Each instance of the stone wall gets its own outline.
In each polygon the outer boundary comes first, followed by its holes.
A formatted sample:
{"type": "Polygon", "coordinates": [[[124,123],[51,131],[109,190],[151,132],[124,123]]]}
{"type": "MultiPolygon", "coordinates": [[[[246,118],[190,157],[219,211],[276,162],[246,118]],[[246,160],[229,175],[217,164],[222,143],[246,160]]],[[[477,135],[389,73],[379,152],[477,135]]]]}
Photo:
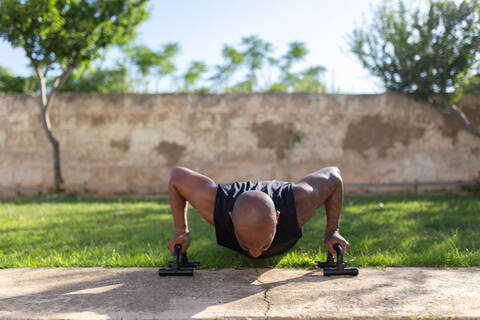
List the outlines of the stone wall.
{"type": "MultiPolygon", "coordinates": [[[[60,140],[62,169],[67,190],[101,193],[125,193],[129,192],[152,193],[165,191],[171,167],[186,166],[210,176],[218,183],[249,179],[253,180],[266,179],[296,180],[309,173],[325,166],[339,166],[349,191],[398,191],[425,186],[448,187],[460,181],[473,181],[480,172],[480,139],[469,134],[453,116],[442,115],[430,106],[396,94],[368,95],[333,95],[267,93],[263,94],[234,94],[220,95],[186,94],[145,95],[135,94],[110,95],[98,94],[64,94],[57,97],[50,113],[54,135],[60,140]]],[[[53,185],[51,148],[37,119],[39,98],[25,95],[2,95],[0,99],[0,196],[7,197],[20,193],[25,194],[44,192],[53,185]]],[[[472,119],[475,126],[480,127],[480,96],[466,96],[459,104],[472,119]]]]}

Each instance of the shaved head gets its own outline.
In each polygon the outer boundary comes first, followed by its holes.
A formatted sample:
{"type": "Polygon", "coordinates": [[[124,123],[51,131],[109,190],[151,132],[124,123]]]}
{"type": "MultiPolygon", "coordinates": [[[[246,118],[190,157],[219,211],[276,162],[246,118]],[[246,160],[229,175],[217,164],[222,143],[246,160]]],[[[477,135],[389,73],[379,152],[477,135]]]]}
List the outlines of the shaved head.
{"type": "Polygon", "coordinates": [[[274,237],[279,213],[275,211],[275,206],[272,199],[266,194],[260,191],[247,191],[239,196],[235,202],[231,216],[234,227],[235,234],[240,245],[244,250],[248,251],[254,257],[260,256],[261,252],[268,249],[274,237]]]}

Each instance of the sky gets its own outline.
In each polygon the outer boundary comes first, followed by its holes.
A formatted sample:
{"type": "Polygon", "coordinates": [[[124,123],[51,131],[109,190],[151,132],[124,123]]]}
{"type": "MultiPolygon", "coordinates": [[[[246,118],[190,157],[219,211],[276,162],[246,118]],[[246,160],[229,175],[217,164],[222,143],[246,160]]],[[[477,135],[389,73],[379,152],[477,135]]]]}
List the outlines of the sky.
{"type": "MultiPolygon", "coordinates": [[[[355,27],[361,26],[370,19],[372,8],[382,0],[345,0],[339,1],[313,0],[191,0],[169,1],[151,0],[149,6],[150,18],[139,26],[137,42],[156,50],[168,42],[178,42],[181,50],[175,61],[180,72],[184,72],[191,61],[196,60],[204,61],[209,67],[222,63],[221,49],[226,44],[238,46],[242,37],[255,35],[273,44],[275,55],[279,56],[287,51],[288,43],[295,41],[305,42],[309,52],[303,62],[298,65],[298,68],[322,64],[327,70],[324,79],[328,91],[339,93],[378,93],[383,91],[381,83],[362,68],[360,62],[349,52],[347,39],[355,27]]],[[[8,68],[16,74],[25,76],[32,74],[25,56],[23,49],[13,48],[6,42],[0,40],[0,65],[8,68]]],[[[110,54],[108,62],[113,64],[116,55],[110,54]]]]}

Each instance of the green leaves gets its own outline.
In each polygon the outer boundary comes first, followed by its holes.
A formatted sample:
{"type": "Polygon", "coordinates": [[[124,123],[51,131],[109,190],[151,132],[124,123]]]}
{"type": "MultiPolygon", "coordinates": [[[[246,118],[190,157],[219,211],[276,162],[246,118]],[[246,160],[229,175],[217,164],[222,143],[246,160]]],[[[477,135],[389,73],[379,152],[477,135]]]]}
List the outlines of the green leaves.
{"type": "Polygon", "coordinates": [[[207,66],[204,62],[200,61],[192,61],[186,72],[183,76],[184,84],[184,91],[192,91],[197,80],[202,77],[202,75],[206,73],[208,71],[208,67],[207,66]]]}
{"type": "Polygon", "coordinates": [[[225,45],[222,52],[225,62],[224,64],[215,66],[216,72],[210,79],[214,81],[216,87],[221,89],[225,92],[281,91],[286,92],[320,92],[324,91],[324,86],[321,80],[321,75],[326,69],[320,66],[313,66],[301,71],[293,72],[294,64],[301,61],[308,53],[305,43],[297,41],[289,43],[288,51],[283,55],[277,58],[273,55],[274,51],[272,44],[259,38],[258,36],[253,35],[251,36],[242,38],[238,49],[230,45],[225,45]],[[231,86],[229,81],[240,76],[244,79],[231,86]],[[279,79],[272,83],[268,77],[274,75],[279,79]]]}
{"type": "Polygon", "coordinates": [[[225,65],[216,66],[217,72],[210,78],[220,87],[224,87],[226,92],[251,92],[258,88],[258,72],[267,64],[275,61],[271,55],[273,48],[272,44],[259,38],[256,34],[247,37],[243,37],[240,42],[240,49],[226,44],[222,50],[222,54],[225,60],[225,65]],[[246,79],[229,88],[229,80],[243,67],[246,79]]]}
{"type": "Polygon", "coordinates": [[[126,67],[122,65],[117,65],[110,69],[92,68],[85,72],[80,72],[75,74],[68,78],[60,90],[64,92],[90,92],[113,93],[121,93],[133,91],[133,83],[128,78],[128,73],[126,67]]]}
{"type": "Polygon", "coordinates": [[[145,6],[148,0],[98,0],[94,1],[80,0],[5,0],[0,3],[0,36],[9,42],[15,47],[23,47],[34,66],[42,66],[48,70],[54,64],[64,67],[71,65],[75,66],[83,62],[90,61],[98,57],[99,52],[111,45],[125,43],[134,36],[136,27],[147,17],[145,6]]]}
{"type": "Polygon", "coordinates": [[[157,74],[161,76],[170,74],[176,70],[176,69],[172,61],[173,57],[177,55],[179,51],[179,47],[178,43],[170,43],[163,46],[163,48],[157,51],[154,51],[148,47],[143,45],[135,45],[126,49],[128,55],[131,62],[138,67],[142,75],[145,76],[149,74],[152,69],[157,74]]]}
{"type": "Polygon", "coordinates": [[[315,67],[310,67],[305,70],[300,72],[295,83],[293,84],[294,92],[325,92],[325,87],[321,80],[320,80],[322,75],[326,69],[321,66],[313,66],[315,67]]]}
{"type": "Polygon", "coordinates": [[[32,93],[38,89],[38,80],[33,77],[28,77],[14,76],[12,72],[9,70],[0,66],[0,92],[7,93],[32,93]]]}
{"type": "Polygon", "coordinates": [[[453,99],[458,98],[465,84],[474,74],[474,68],[480,64],[478,53],[480,49],[480,6],[478,0],[468,1],[463,1],[458,4],[450,0],[431,0],[427,10],[422,10],[418,7],[409,11],[401,0],[396,7],[390,7],[391,2],[385,1],[376,9],[373,22],[366,28],[356,28],[350,36],[350,49],[357,57],[366,69],[382,80],[387,90],[396,91],[412,94],[422,98],[427,99],[437,94],[453,99]]]}

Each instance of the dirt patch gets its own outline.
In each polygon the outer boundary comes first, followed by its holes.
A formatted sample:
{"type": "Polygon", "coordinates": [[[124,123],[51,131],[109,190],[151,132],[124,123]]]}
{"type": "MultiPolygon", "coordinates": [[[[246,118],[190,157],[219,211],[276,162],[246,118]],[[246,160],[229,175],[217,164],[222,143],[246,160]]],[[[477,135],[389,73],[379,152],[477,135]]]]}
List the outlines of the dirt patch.
{"type": "Polygon", "coordinates": [[[105,124],[106,122],[106,116],[102,114],[95,114],[97,115],[92,115],[90,119],[91,123],[91,124],[93,127],[97,127],[105,124]]]}
{"type": "Polygon", "coordinates": [[[166,158],[168,166],[173,167],[180,159],[182,155],[186,149],[186,147],[173,142],[162,141],[153,149],[158,153],[156,154],[160,154],[166,158]]]}
{"type": "Polygon", "coordinates": [[[259,148],[275,149],[277,157],[280,160],[285,159],[289,148],[291,137],[290,133],[293,127],[291,123],[286,123],[276,124],[271,121],[267,121],[260,123],[254,123],[251,129],[253,133],[257,136],[259,148]]]}
{"type": "Polygon", "coordinates": [[[453,143],[456,144],[458,140],[458,133],[464,128],[460,121],[453,115],[442,115],[443,119],[443,125],[439,127],[440,132],[445,138],[449,138],[452,139],[453,143]]]}
{"type": "Polygon", "coordinates": [[[366,157],[366,150],[372,148],[376,150],[379,158],[385,158],[387,154],[387,150],[394,147],[395,142],[399,142],[405,146],[409,145],[411,141],[419,139],[423,136],[425,129],[420,127],[411,127],[403,121],[393,120],[386,121],[381,115],[370,115],[362,117],[360,121],[350,124],[347,130],[346,136],[343,142],[343,148],[346,150],[353,150],[366,157]]]}
{"type": "Polygon", "coordinates": [[[130,142],[130,137],[125,137],[124,139],[116,140],[111,140],[110,145],[113,148],[118,149],[125,153],[129,151],[130,150],[130,146],[131,140],[130,142]]]}

